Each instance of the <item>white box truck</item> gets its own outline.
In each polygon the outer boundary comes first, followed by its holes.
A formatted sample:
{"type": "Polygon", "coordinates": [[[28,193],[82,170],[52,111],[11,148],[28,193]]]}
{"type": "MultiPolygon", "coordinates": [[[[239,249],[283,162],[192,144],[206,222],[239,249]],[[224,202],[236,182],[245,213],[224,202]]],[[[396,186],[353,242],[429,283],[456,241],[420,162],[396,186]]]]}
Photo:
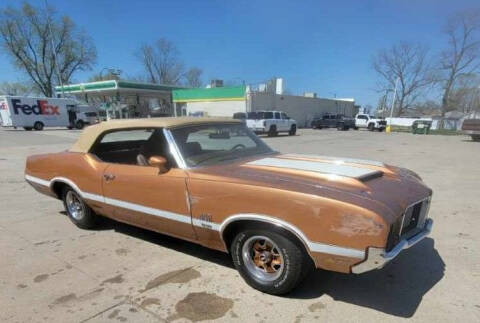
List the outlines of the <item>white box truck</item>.
{"type": "Polygon", "coordinates": [[[88,124],[98,122],[98,112],[92,111],[92,108],[81,106],[75,99],[55,98],[40,98],[13,96],[0,96],[0,122],[3,127],[23,128],[26,130],[43,130],[44,127],[64,127],[81,129],[88,124]]]}

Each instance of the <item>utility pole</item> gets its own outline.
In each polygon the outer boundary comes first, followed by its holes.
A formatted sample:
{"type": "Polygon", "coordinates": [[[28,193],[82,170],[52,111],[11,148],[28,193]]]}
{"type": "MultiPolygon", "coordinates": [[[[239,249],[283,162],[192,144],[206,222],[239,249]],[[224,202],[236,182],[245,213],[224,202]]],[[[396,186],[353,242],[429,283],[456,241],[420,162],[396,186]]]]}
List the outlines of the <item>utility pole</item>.
{"type": "Polygon", "coordinates": [[[393,115],[394,108],[395,104],[397,89],[398,84],[399,80],[399,78],[398,77],[395,83],[394,94],[393,93],[392,104],[390,114],[390,119],[388,127],[387,125],[387,131],[385,132],[390,133],[391,131],[391,126],[393,115]]]}
{"type": "Polygon", "coordinates": [[[64,88],[63,83],[57,62],[57,55],[54,42],[54,37],[51,26],[50,22],[51,22],[49,13],[47,0],[45,0],[45,8],[47,16],[47,24],[49,29],[51,45],[53,53],[54,59],[54,64],[58,79],[59,83],[61,87],[62,95],[62,97],[65,97],[64,92],[64,88]]]}

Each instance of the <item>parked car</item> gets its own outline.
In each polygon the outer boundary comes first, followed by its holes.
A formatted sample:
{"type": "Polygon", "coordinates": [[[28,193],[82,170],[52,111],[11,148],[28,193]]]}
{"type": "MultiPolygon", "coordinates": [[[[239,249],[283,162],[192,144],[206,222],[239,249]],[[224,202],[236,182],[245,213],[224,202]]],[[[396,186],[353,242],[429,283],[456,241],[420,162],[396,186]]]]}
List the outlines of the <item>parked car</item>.
{"type": "MultiPolygon", "coordinates": [[[[30,156],[26,160],[25,178],[37,191],[63,201],[68,216],[79,228],[93,228],[99,215],[186,240],[231,254],[235,267],[248,284],[265,293],[282,294],[289,292],[306,277],[310,269],[317,268],[345,273],[361,273],[382,267],[406,249],[416,244],[429,234],[433,223],[428,214],[432,192],[415,172],[378,162],[355,159],[278,153],[270,148],[240,121],[215,118],[152,118],[106,121],[86,128],[73,146],[68,151],[30,156]]],[[[415,275],[419,268],[411,267],[411,274],[415,275]]]]}
{"type": "Polygon", "coordinates": [[[314,118],[311,124],[312,129],[333,128],[337,128],[337,130],[348,130],[355,127],[355,119],[347,117],[341,114],[325,114],[320,118],[314,118]]]}
{"type": "Polygon", "coordinates": [[[367,114],[357,114],[355,118],[355,130],[358,130],[360,128],[366,128],[371,131],[377,130],[381,132],[385,130],[387,124],[385,120],[383,119],[374,117],[367,114]]]}
{"type": "Polygon", "coordinates": [[[465,119],[462,125],[462,129],[466,134],[470,135],[473,141],[480,141],[480,119],[465,119]]]}
{"type": "Polygon", "coordinates": [[[286,113],[279,111],[257,111],[247,113],[247,117],[246,121],[247,127],[253,131],[257,134],[268,134],[268,136],[276,136],[280,132],[286,132],[290,135],[296,135],[297,125],[296,121],[290,118],[286,113]]]}

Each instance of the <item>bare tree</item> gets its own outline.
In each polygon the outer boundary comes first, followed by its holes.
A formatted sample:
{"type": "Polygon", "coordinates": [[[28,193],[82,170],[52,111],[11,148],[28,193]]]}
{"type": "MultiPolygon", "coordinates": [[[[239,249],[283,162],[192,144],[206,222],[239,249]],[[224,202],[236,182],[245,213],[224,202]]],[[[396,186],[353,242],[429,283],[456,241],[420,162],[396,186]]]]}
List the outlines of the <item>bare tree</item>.
{"type": "Polygon", "coordinates": [[[382,49],[373,57],[373,67],[380,77],[378,86],[378,90],[383,92],[387,91],[393,91],[395,84],[398,78],[397,98],[395,109],[395,114],[399,116],[412,105],[426,87],[432,84],[434,80],[431,71],[431,67],[428,61],[428,50],[423,45],[402,42],[388,49],[382,49]]]}
{"type": "Polygon", "coordinates": [[[98,73],[94,74],[89,78],[89,82],[93,82],[111,80],[120,80],[120,76],[122,73],[122,71],[113,69],[107,69],[106,72],[103,72],[105,69],[98,73]]]}
{"type": "Polygon", "coordinates": [[[143,66],[150,82],[164,84],[176,85],[180,84],[182,78],[184,73],[184,65],[179,56],[179,52],[174,43],[164,38],[161,38],[152,45],[146,44],[142,45],[136,54],[137,58],[139,59],[143,66]]]}
{"type": "Polygon", "coordinates": [[[196,67],[191,67],[185,74],[185,85],[189,87],[196,88],[198,88],[202,86],[202,73],[203,73],[201,69],[196,67]]]}
{"type": "Polygon", "coordinates": [[[90,70],[96,59],[96,49],[90,38],[83,32],[78,31],[72,20],[67,15],[59,19],[55,17],[54,8],[38,9],[25,2],[20,10],[9,7],[0,11],[0,34],[3,47],[12,60],[16,67],[28,75],[37,89],[46,96],[51,97],[54,93],[54,87],[59,81],[56,72],[57,66],[62,83],[68,83],[76,71],[90,70]]]}
{"type": "Polygon", "coordinates": [[[449,94],[449,107],[455,107],[455,109],[461,111],[465,113],[469,113],[475,111],[480,111],[480,76],[476,74],[468,74],[459,76],[454,86],[451,90],[449,94]]]}
{"type": "Polygon", "coordinates": [[[440,105],[437,101],[431,100],[424,100],[426,101],[416,102],[416,103],[412,105],[412,111],[414,115],[418,116],[437,115],[439,114],[441,110],[441,106],[440,105]]]}
{"type": "Polygon", "coordinates": [[[444,32],[448,38],[448,48],[441,53],[440,64],[440,76],[439,81],[443,88],[442,105],[442,116],[448,111],[455,108],[450,99],[451,93],[456,83],[460,77],[471,74],[479,70],[480,66],[480,10],[470,10],[465,12],[459,13],[451,17],[445,27],[444,32]]]}
{"type": "Polygon", "coordinates": [[[32,94],[33,90],[32,87],[24,83],[16,82],[2,82],[0,85],[0,95],[24,96],[28,96],[28,95],[32,94]]]}

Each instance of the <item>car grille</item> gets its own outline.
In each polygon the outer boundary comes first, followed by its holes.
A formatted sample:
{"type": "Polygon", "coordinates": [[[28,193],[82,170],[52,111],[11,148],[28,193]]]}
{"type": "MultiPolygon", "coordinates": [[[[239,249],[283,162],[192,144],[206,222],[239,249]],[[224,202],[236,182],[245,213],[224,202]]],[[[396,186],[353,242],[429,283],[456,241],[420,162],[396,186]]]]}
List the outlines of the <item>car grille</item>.
{"type": "Polygon", "coordinates": [[[430,204],[431,196],[407,207],[403,215],[392,225],[388,238],[387,243],[386,250],[389,251],[402,239],[407,239],[417,233],[424,227],[425,221],[427,217],[430,204]]]}

